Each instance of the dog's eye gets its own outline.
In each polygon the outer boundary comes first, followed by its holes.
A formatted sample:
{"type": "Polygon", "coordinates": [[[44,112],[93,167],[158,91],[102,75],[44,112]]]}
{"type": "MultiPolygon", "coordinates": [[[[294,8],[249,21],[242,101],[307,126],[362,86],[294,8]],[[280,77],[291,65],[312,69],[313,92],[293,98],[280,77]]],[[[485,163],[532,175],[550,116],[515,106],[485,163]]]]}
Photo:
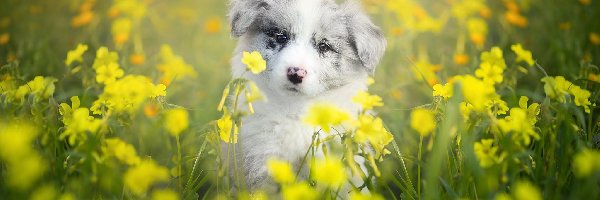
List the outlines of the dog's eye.
{"type": "Polygon", "coordinates": [[[286,33],[284,32],[280,32],[275,34],[275,39],[277,43],[283,44],[287,43],[289,39],[286,33]]]}
{"type": "Polygon", "coordinates": [[[321,41],[318,45],[318,49],[320,53],[324,53],[332,50],[331,46],[325,41],[321,41]]]}

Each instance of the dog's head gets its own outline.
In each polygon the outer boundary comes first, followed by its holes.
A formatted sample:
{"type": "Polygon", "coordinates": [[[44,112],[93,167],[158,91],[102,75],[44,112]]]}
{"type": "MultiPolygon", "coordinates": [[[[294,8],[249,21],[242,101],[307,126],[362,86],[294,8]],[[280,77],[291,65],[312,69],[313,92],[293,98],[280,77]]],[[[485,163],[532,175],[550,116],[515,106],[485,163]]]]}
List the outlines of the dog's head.
{"type": "MultiPolygon", "coordinates": [[[[353,1],[338,5],[332,0],[232,0],[229,15],[230,19],[232,36],[240,38],[236,55],[241,55],[240,51],[259,51],[267,62],[267,68],[263,73],[249,77],[259,84],[283,95],[306,96],[315,96],[321,93],[338,88],[357,81],[364,81],[369,74],[373,72],[385,50],[386,42],[379,28],[372,23],[367,15],[363,13],[359,4],[353,1]]],[[[234,73],[238,73],[244,70],[244,66],[234,64],[234,73]]]]}

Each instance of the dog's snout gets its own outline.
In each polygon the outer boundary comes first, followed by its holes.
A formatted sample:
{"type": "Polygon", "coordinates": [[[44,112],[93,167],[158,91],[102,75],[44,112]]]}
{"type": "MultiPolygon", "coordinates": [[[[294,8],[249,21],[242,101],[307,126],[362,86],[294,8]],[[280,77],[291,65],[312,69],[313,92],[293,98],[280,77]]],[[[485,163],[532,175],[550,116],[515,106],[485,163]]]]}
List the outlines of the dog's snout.
{"type": "Polygon", "coordinates": [[[302,80],[306,77],[307,73],[305,69],[298,67],[289,67],[287,71],[287,74],[288,80],[294,84],[298,84],[302,83],[302,80]]]}

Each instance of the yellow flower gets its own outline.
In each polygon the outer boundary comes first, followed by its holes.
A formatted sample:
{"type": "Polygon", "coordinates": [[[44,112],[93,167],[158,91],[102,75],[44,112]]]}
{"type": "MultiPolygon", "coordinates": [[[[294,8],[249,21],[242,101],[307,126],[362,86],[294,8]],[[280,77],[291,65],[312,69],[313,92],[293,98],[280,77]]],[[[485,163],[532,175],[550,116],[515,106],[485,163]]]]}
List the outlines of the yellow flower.
{"type": "Polygon", "coordinates": [[[487,168],[492,166],[500,161],[500,160],[497,155],[498,149],[498,147],[494,147],[493,144],[494,140],[492,139],[483,139],[479,142],[475,142],[474,147],[474,151],[479,161],[481,167],[483,168],[487,168]]]}
{"type": "Polygon", "coordinates": [[[153,88],[152,86],[152,93],[150,97],[153,98],[159,97],[162,96],[166,96],[166,86],[162,84],[157,84],[156,86],[155,84],[153,88]]]}
{"type": "Polygon", "coordinates": [[[464,65],[468,63],[469,61],[469,56],[465,54],[456,54],[453,56],[453,60],[455,64],[460,65],[464,65]]]}
{"type": "Polygon", "coordinates": [[[172,81],[179,80],[187,78],[196,78],[197,74],[193,67],[188,64],[184,61],[182,57],[175,55],[169,45],[162,45],[160,52],[160,63],[156,67],[162,74],[161,83],[168,86],[172,81]]]}
{"type": "Polygon", "coordinates": [[[493,84],[500,83],[503,81],[503,69],[500,67],[496,65],[491,65],[490,63],[484,62],[480,64],[480,68],[475,71],[476,78],[477,77],[482,78],[485,83],[493,85],[493,84]]]}
{"type": "Polygon", "coordinates": [[[140,65],[144,64],[145,60],[145,58],[144,54],[139,54],[135,53],[137,54],[133,54],[129,56],[129,62],[133,65],[140,65]]]}
{"type": "Polygon", "coordinates": [[[20,86],[17,90],[15,94],[16,100],[22,101],[26,95],[33,95],[36,102],[43,99],[48,99],[54,94],[55,88],[54,82],[58,81],[57,79],[50,77],[37,76],[32,80],[27,83],[27,84],[20,86]]]}
{"type": "Polygon", "coordinates": [[[506,102],[501,99],[500,98],[499,96],[495,96],[486,103],[486,106],[488,110],[493,111],[491,112],[497,115],[502,115],[506,114],[509,109],[506,102]]]}
{"type": "Polygon", "coordinates": [[[97,68],[96,69],[97,76],[96,77],[96,81],[99,83],[109,84],[113,83],[116,79],[122,77],[124,74],[124,70],[120,69],[118,64],[116,63],[109,63],[108,65],[104,65],[97,68]]]}
{"type": "Polygon", "coordinates": [[[266,69],[266,62],[258,51],[254,51],[250,53],[243,51],[242,63],[246,65],[248,70],[249,70],[253,73],[256,74],[260,73],[266,69]]]}
{"type": "Polygon", "coordinates": [[[237,127],[233,122],[230,115],[227,111],[225,111],[223,116],[218,120],[217,119],[217,124],[219,131],[219,136],[224,142],[236,144],[237,142],[237,136],[238,132],[237,131],[237,127]],[[233,138],[231,137],[233,134],[233,138]],[[233,128],[233,133],[232,131],[233,128]]]}
{"type": "Polygon", "coordinates": [[[493,65],[498,66],[504,70],[506,68],[506,64],[504,59],[503,56],[503,52],[499,47],[493,46],[490,51],[486,51],[482,52],[480,57],[482,63],[488,63],[491,65],[493,65]]]}
{"type": "Polygon", "coordinates": [[[108,111],[114,111],[119,113],[123,112],[127,112],[131,113],[135,111],[146,101],[157,96],[162,96],[166,94],[164,91],[165,86],[155,85],[147,77],[139,75],[128,75],[110,84],[105,86],[104,91],[96,101],[92,105],[91,109],[94,114],[104,114],[108,111]]]}
{"type": "Polygon", "coordinates": [[[125,173],[123,177],[125,187],[135,194],[137,195],[141,195],[145,194],[149,187],[156,183],[160,182],[164,182],[169,180],[169,172],[167,168],[157,165],[154,161],[149,159],[143,161],[138,165],[130,167],[125,173]]]}
{"type": "Polygon", "coordinates": [[[600,152],[596,150],[584,149],[578,153],[574,156],[572,169],[575,175],[580,178],[584,178],[592,175],[592,174],[600,171],[600,152]]]}
{"type": "Polygon", "coordinates": [[[92,67],[95,69],[96,69],[101,66],[107,65],[111,63],[118,63],[119,57],[117,53],[115,52],[109,51],[108,48],[104,47],[100,47],[96,52],[96,56],[92,67]]]}
{"type": "Polygon", "coordinates": [[[69,106],[69,105],[65,103],[61,103],[59,106],[59,113],[63,116],[62,120],[65,125],[70,125],[71,122],[73,117],[73,111],[77,110],[80,106],[80,101],[78,97],[79,96],[74,96],[70,98],[72,105],[73,106],[69,106]]]}
{"type": "Polygon", "coordinates": [[[292,166],[287,162],[279,160],[273,159],[269,159],[267,162],[268,171],[271,176],[277,183],[282,184],[287,184],[292,183],[295,181],[295,177],[292,166]]]}
{"type": "Polygon", "coordinates": [[[436,126],[435,113],[429,110],[420,108],[417,108],[411,112],[411,127],[419,133],[422,137],[428,136],[431,132],[435,130],[436,126]]]}
{"type": "Polygon", "coordinates": [[[130,19],[128,18],[120,18],[113,21],[111,28],[111,32],[113,36],[113,40],[115,43],[117,47],[119,47],[129,40],[129,36],[132,28],[132,23],[130,19]]]}
{"type": "Polygon", "coordinates": [[[529,182],[525,181],[519,181],[514,184],[512,194],[516,200],[542,200],[542,195],[540,190],[534,185],[529,182]]]}
{"type": "Polygon", "coordinates": [[[10,40],[10,34],[8,33],[3,33],[1,34],[0,35],[0,45],[6,45],[10,40]]]}
{"type": "Polygon", "coordinates": [[[503,119],[498,119],[498,125],[500,129],[503,133],[512,133],[513,140],[518,143],[526,146],[530,144],[532,138],[539,141],[540,137],[539,134],[534,130],[534,126],[528,121],[527,111],[520,108],[512,108],[510,111],[510,115],[503,119]]]}
{"type": "Polygon", "coordinates": [[[209,19],[204,22],[204,31],[207,33],[216,33],[220,31],[221,29],[222,24],[220,19],[215,17],[216,18],[213,18],[209,19]]]}
{"type": "Polygon", "coordinates": [[[252,103],[250,102],[254,102],[258,100],[264,100],[265,98],[262,94],[262,93],[258,87],[254,82],[249,82],[248,84],[249,88],[246,91],[246,101],[252,103]]]}
{"type": "Polygon", "coordinates": [[[520,14],[519,12],[515,12],[509,11],[510,12],[506,12],[504,16],[507,22],[518,27],[522,28],[527,27],[528,23],[528,19],[520,14]]]}
{"type": "Polygon", "coordinates": [[[332,158],[326,158],[322,160],[317,160],[311,167],[311,174],[314,179],[319,183],[323,184],[331,188],[336,189],[347,181],[347,176],[346,171],[343,164],[340,159],[332,158]]]}
{"type": "Polygon", "coordinates": [[[73,145],[84,142],[87,138],[87,132],[94,133],[99,129],[103,122],[99,119],[94,118],[94,117],[89,115],[89,110],[86,108],[79,108],[74,110],[72,115],[72,119],[69,124],[65,124],[66,128],[64,132],[60,134],[59,138],[63,139],[68,137],[69,144],[73,145]]]}
{"type": "Polygon", "coordinates": [[[463,76],[455,76],[455,81],[460,82],[462,87],[462,91],[466,102],[472,105],[473,110],[480,112],[484,112],[488,107],[489,101],[497,97],[494,86],[486,83],[485,82],[474,77],[470,75],[465,75],[463,76]]]}
{"type": "Polygon", "coordinates": [[[545,83],[544,86],[544,90],[547,96],[558,101],[558,102],[565,103],[567,98],[565,97],[570,94],[574,96],[573,101],[577,106],[582,106],[587,114],[591,112],[590,108],[591,102],[588,100],[591,94],[587,89],[583,89],[579,86],[575,85],[569,81],[568,81],[562,76],[558,76],[554,77],[545,77],[540,80],[545,83]]]}
{"type": "Polygon", "coordinates": [[[534,65],[534,61],[532,57],[532,53],[530,51],[523,49],[522,45],[518,43],[511,46],[511,49],[517,56],[516,62],[522,62],[520,61],[526,62],[529,66],[533,66],[534,65]]]}
{"type": "Polygon", "coordinates": [[[349,196],[350,200],[384,200],[384,198],[379,194],[375,193],[367,194],[363,194],[359,192],[355,191],[352,191],[349,196]]]}
{"type": "Polygon", "coordinates": [[[84,62],[83,61],[82,55],[87,51],[88,47],[87,45],[83,44],[78,44],[76,48],[75,49],[68,52],[67,55],[65,62],[66,65],[70,65],[72,63],[76,61],[80,62],[84,62]]]}
{"type": "Polygon", "coordinates": [[[589,39],[592,44],[595,45],[600,45],[600,34],[593,32],[592,31],[589,35],[589,39]]]}
{"type": "Polygon", "coordinates": [[[160,189],[152,192],[152,200],[176,200],[180,199],[179,196],[179,194],[172,190],[168,189],[160,189]]]}
{"type": "Polygon", "coordinates": [[[38,154],[34,148],[34,142],[38,136],[38,132],[34,126],[28,122],[16,121],[17,120],[8,122],[0,121],[0,159],[5,166],[2,175],[6,178],[6,182],[2,181],[9,187],[21,190],[26,190],[35,184],[39,178],[41,178],[49,165],[44,161],[42,157],[38,154]]]}
{"type": "Polygon", "coordinates": [[[377,157],[387,154],[385,147],[388,144],[393,140],[393,135],[384,127],[383,122],[380,118],[375,118],[369,115],[362,115],[358,117],[358,120],[353,124],[356,126],[356,130],[355,134],[353,138],[357,143],[364,143],[368,141],[374,149],[377,157]]]}
{"type": "Polygon", "coordinates": [[[439,79],[435,73],[442,69],[441,65],[435,65],[430,63],[427,59],[423,58],[419,58],[415,64],[415,66],[411,68],[417,80],[422,81],[426,81],[428,84],[433,85],[437,83],[439,79]]]}
{"type": "Polygon", "coordinates": [[[359,91],[352,99],[353,102],[361,105],[364,110],[370,110],[374,107],[384,106],[383,105],[382,98],[376,95],[370,95],[368,92],[364,91],[359,91]]]}
{"type": "Polygon", "coordinates": [[[439,84],[437,84],[433,86],[433,96],[435,97],[437,96],[442,97],[446,100],[453,96],[453,84],[449,83],[447,83],[443,85],[439,84]]]}
{"type": "Polygon", "coordinates": [[[135,165],[140,164],[141,160],[138,156],[135,149],[132,145],[127,143],[123,141],[118,138],[110,138],[105,140],[106,144],[103,148],[103,152],[107,155],[115,156],[118,160],[126,164],[131,165],[135,165]]]}
{"type": "Polygon", "coordinates": [[[172,109],[166,112],[165,115],[165,127],[170,134],[174,136],[177,136],[181,134],[181,132],[188,128],[189,124],[188,116],[188,112],[185,110],[181,108],[175,108],[177,109],[172,109]]]}
{"type": "Polygon", "coordinates": [[[527,111],[527,118],[530,123],[530,124],[535,125],[537,122],[537,116],[540,112],[539,104],[537,103],[532,103],[531,105],[527,106],[527,101],[528,103],[529,98],[525,96],[521,96],[519,100],[519,107],[522,109],[527,111]]]}
{"type": "Polygon", "coordinates": [[[479,18],[471,18],[467,20],[467,29],[470,35],[470,38],[474,44],[475,43],[477,46],[481,47],[484,45],[486,36],[488,31],[487,23],[483,19],[479,18]]]}
{"type": "Polygon", "coordinates": [[[147,11],[147,8],[146,1],[136,0],[117,0],[113,5],[110,10],[117,10],[112,12],[124,13],[126,16],[130,17],[135,20],[139,20],[145,16],[147,11]]]}
{"type": "Polygon", "coordinates": [[[308,115],[304,117],[304,122],[310,125],[317,127],[321,127],[325,132],[330,133],[331,126],[335,126],[340,124],[350,119],[350,115],[345,111],[339,108],[332,104],[326,103],[316,103],[309,108],[308,115]]]}
{"type": "Polygon", "coordinates": [[[314,200],[318,199],[319,195],[318,193],[305,182],[300,182],[302,183],[298,183],[291,185],[282,187],[282,199],[287,200],[314,200]]]}

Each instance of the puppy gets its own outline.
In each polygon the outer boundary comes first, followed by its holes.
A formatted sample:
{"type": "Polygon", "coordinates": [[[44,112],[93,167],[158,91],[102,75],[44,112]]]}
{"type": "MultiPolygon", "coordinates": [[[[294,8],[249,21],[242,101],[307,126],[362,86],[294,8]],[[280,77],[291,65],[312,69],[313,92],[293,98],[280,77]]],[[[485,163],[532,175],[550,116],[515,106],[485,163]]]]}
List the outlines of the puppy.
{"type": "MultiPolygon", "coordinates": [[[[269,101],[263,102],[256,102],[254,106],[255,113],[243,119],[243,126],[240,130],[236,156],[249,190],[273,190],[276,186],[268,175],[266,161],[271,158],[289,161],[297,169],[310,145],[315,129],[304,123],[302,119],[309,107],[316,102],[325,102],[332,103],[353,114],[358,113],[360,106],[350,101],[356,93],[367,89],[366,80],[374,71],[385,50],[386,41],[379,28],[372,23],[367,15],[360,9],[360,4],[353,1],[338,4],[333,0],[231,0],[229,16],[232,36],[239,39],[232,60],[232,72],[234,77],[242,76],[255,82],[269,101]],[[246,67],[241,61],[242,51],[259,51],[268,64],[266,70],[259,74],[245,73],[246,67]]],[[[303,169],[310,164],[305,163],[303,169]]]]}

